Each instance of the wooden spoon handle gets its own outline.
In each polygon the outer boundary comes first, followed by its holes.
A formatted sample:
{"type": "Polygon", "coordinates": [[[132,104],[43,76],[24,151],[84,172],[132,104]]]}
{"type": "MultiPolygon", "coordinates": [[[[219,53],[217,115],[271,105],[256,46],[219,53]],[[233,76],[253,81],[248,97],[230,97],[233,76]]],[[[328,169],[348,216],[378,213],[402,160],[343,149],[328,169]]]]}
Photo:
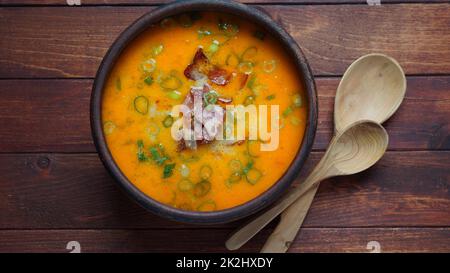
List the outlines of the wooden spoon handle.
{"type": "Polygon", "coordinates": [[[326,177],[327,172],[328,168],[322,168],[323,164],[319,163],[307,179],[300,185],[296,188],[291,191],[270,209],[258,216],[246,225],[233,234],[226,242],[226,247],[230,250],[235,250],[239,248],[243,245],[282,212],[293,203],[301,196],[311,188],[317,184],[326,177]]]}
{"type": "Polygon", "coordinates": [[[287,251],[291,244],[294,240],[307,214],[312,203],[316,193],[319,186],[320,185],[315,186],[298,199],[281,214],[281,218],[279,223],[274,231],[268,239],[262,248],[261,253],[283,253],[287,251]]]}

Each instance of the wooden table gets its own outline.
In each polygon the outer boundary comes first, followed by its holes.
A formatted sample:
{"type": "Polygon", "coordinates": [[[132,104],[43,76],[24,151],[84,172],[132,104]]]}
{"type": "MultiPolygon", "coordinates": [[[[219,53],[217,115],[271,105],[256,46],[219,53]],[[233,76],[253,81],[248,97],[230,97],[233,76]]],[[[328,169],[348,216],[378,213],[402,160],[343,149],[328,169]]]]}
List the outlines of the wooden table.
{"type": "MultiPolygon", "coordinates": [[[[0,0],[0,252],[70,252],[65,248],[70,240],[79,242],[82,252],[171,252],[175,251],[214,252],[225,251],[224,242],[230,232],[242,222],[206,227],[201,227],[170,222],[152,215],[128,199],[113,182],[100,162],[91,138],[89,119],[89,100],[94,76],[100,62],[111,43],[126,26],[159,4],[159,0],[81,0],[81,7],[69,7],[64,0],[0,0]]],[[[322,184],[304,226],[290,250],[294,252],[368,252],[371,245],[380,246],[382,252],[450,252],[450,1],[432,0],[381,0],[381,6],[368,6],[364,0],[287,0],[275,1],[253,0],[268,12],[298,41],[310,61],[318,86],[320,117],[314,150],[303,170],[302,177],[317,162],[331,137],[332,129],[332,113],[335,91],[342,74],[353,60],[366,53],[379,52],[390,55],[398,60],[407,74],[408,87],[405,101],[394,117],[385,124],[391,138],[388,152],[376,166],[360,175],[330,180],[322,184]]],[[[273,225],[241,250],[258,252],[273,225]]]]}

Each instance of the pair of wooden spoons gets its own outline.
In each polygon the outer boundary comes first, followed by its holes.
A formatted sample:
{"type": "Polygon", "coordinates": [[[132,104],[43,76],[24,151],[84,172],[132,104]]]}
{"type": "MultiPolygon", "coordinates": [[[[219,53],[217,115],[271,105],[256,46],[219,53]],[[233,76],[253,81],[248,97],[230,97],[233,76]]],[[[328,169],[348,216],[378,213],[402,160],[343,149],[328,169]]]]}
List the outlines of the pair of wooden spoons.
{"type": "Polygon", "coordinates": [[[406,89],[406,80],[403,70],[395,60],[385,55],[379,54],[369,54],[358,59],[347,69],[340,83],[336,95],[334,112],[335,134],[324,156],[312,172],[304,182],[290,192],[280,201],[271,208],[234,233],[226,242],[226,247],[230,250],[238,249],[243,245],[278,215],[282,213],[280,222],[263,247],[262,252],[286,252],[301,226],[312,203],[320,181],[330,177],[354,174],[363,171],[375,164],[385,153],[388,143],[388,134],[380,124],[389,118],[399,107],[404,97],[406,89]]]}

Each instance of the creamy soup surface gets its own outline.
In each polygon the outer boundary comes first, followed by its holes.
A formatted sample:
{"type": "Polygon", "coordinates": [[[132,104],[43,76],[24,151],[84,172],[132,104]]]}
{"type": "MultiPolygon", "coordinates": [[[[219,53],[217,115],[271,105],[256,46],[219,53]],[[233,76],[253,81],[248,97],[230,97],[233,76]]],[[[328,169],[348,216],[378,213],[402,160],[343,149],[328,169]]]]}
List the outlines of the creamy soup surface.
{"type": "Polygon", "coordinates": [[[256,197],[271,187],[287,170],[298,150],[304,136],[307,108],[300,79],[293,64],[278,42],[256,26],[232,16],[218,13],[203,12],[186,14],[165,19],[138,36],[122,53],[109,76],[104,92],[102,103],[102,121],[108,147],[116,163],[124,174],[136,187],[155,200],[183,210],[207,211],[227,209],[244,203],[256,197]],[[270,129],[279,128],[279,146],[273,151],[263,151],[259,149],[261,140],[227,141],[203,139],[192,142],[188,145],[182,140],[178,141],[172,137],[171,128],[178,118],[170,115],[173,106],[187,103],[195,90],[202,90],[205,105],[217,105],[225,109],[225,105],[279,105],[280,118],[276,124],[270,124],[270,129]]]}

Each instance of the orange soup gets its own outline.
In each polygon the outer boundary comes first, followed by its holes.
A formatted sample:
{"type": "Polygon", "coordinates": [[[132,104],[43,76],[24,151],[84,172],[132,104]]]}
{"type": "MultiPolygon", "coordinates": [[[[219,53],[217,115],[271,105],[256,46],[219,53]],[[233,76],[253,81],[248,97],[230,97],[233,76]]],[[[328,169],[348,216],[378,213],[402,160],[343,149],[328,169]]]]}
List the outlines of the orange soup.
{"type": "Polygon", "coordinates": [[[292,62],[279,43],[256,26],[233,16],[210,12],[185,14],[165,19],[136,38],[122,53],[109,76],[102,99],[102,117],[103,129],[109,149],[116,163],[124,174],[136,187],[155,200],[183,210],[206,211],[227,209],[250,201],[270,188],[286,171],[295,157],[303,139],[306,122],[306,106],[301,81],[292,62]],[[279,139],[276,149],[263,151],[260,144],[269,141],[260,139],[249,139],[250,118],[246,118],[245,140],[220,140],[216,137],[228,130],[223,121],[229,117],[228,105],[256,106],[258,113],[261,105],[279,106],[279,118],[269,124],[270,130],[279,130],[279,139]],[[199,124],[199,136],[193,132],[194,138],[175,139],[174,126],[186,127],[194,123],[199,124]],[[205,108],[201,121],[196,115],[197,111],[193,101],[197,98],[201,99],[200,106],[205,108]],[[185,106],[185,111],[175,116],[172,110],[175,105],[185,106]],[[210,109],[216,109],[220,114],[213,117],[208,115],[210,109]],[[186,123],[185,115],[190,115],[191,120],[186,123]]]}

